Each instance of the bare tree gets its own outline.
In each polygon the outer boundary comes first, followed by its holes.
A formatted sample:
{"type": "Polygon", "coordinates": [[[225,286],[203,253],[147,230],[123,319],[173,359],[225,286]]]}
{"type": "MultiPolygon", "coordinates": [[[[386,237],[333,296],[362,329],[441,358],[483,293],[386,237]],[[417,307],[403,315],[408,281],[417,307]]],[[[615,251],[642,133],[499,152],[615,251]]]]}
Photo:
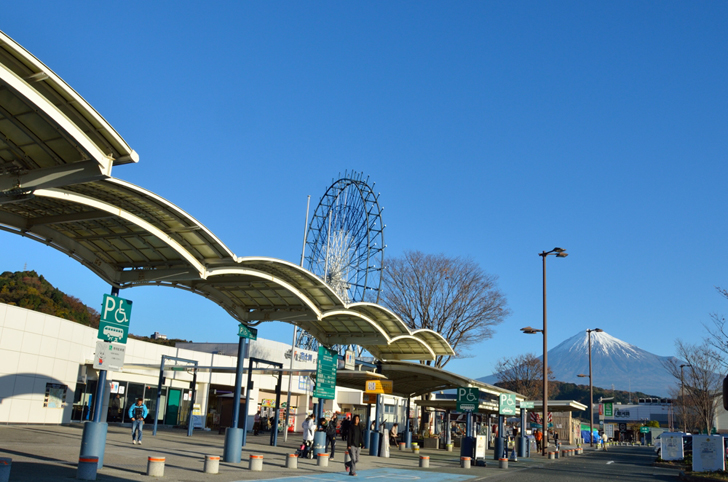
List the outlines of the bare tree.
{"type": "Polygon", "coordinates": [[[669,388],[668,393],[672,401],[672,407],[674,412],[675,420],[673,424],[676,430],[680,431],[685,428],[689,431],[693,431],[701,425],[701,417],[694,408],[689,398],[683,395],[679,381],[678,386],[669,388]]]}
{"type": "MultiPolygon", "coordinates": [[[[499,383],[505,388],[522,394],[529,400],[542,400],[543,396],[543,365],[542,360],[532,353],[511,357],[504,357],[498,360],[495,369],[499,383]]],[[[550,367],[548,373],[549,380],[555,380],[550,367]]]]}
{"type": "MultiPolygon", "coordinates": [[[[496,287],[497,277],[484,272],[480,266],[471,259],[458,257],[454,258],[438,255],[425,254],[418,251],[408,251],[401,257],[387,259],[384,271],[384,287],[380,301],[395,313],[412,329],[429,329],[440,333],[450,344],[457,356],[462,357],[467,348],[492,336],[494,326],[500,323],[510,314],[505,296],[496,287]]],[[[448,362],[451,356],[438,356],[433,365],[442,369],[448,362]]]]}
{"type": "MultiPolygon", "coordinates": [[[[728,354],[728,322],[724,315],[713,313],[711,316],[712,323],[709,325],[703,324],[709,336],[705,338],[706,342],[722,355],[721,359],[724,370],[727,366],[728,354]]],[[[728,299],[728,291],[717,286],[716,289],[724,298],[728,299]]]]}
{"type": "Polygon", "coordinates": [[[719,373],[721,366],[720,355],[706,342],[696,346],[677,340],[676,344],[677,358],[669,358],[664,363],[666,368],[684,388],[681,403],[685,412],[693,411],[699,419],[699,424],[697,428],[709,431],[712,429],[722,387],[722,377],[719,373]],[[681,375],[681,364],[684,370],[681,375]]]}

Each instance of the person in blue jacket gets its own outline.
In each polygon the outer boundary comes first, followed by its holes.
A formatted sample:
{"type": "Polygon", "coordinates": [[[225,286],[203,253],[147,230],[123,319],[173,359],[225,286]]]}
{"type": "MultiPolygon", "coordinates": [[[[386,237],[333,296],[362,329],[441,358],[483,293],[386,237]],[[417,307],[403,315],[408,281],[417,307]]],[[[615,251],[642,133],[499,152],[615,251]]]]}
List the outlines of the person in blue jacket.
{"type": "Polygon", "coordinates": [[[131,406],[128,412],[128,416],[132,421],[132,440],[134,444],[142,444],[142,431],[145,417],[148,415],[148,409],[141,398],[138,398],[136,404],[131,406]]]}

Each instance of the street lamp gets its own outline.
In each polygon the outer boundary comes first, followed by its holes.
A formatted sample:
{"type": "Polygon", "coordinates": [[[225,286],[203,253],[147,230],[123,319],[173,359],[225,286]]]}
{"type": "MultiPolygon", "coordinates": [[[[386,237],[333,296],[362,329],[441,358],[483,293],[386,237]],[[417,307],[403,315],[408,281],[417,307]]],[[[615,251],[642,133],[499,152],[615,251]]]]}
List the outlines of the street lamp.
{"type": "Polygon", "coordinates": [[[686,428],[686,408],[684,396],[684,384],[683,367],[693,367],[689,364],[680,364],[681,374],[681,385],[680,400],[682,416],[683,426],[683,433],[687,433],[686,428]]]}
{"type": "Polygon", "coordinates": [[[590,447],[593,447],[593,404],[593,393],[592,370],[591,341],[591,333],[594,332],[600,333],[604,330],[597,328],[593,329],[587,329],[588,337],[588,344],[589,366],[589,375],[580,374],[576,376],[581,377],[588,377],[590,386],[590,402],[589,406],[590,416],[590,447]]]}
{"type": "Polygon", "coordinates": [[[547,351],[547,313],[546,294],[547,290],[546,273],[546,258],[549,254],[561,258],[565,258],[569,254],[562,248],[557,247],[548,252],[544,251],[538,254],[542,257],[543,263],[543,329],[540,330],[529,327],[520,330],[527,334],[543,333],[543,416],[544,442],[542,445],[542,455],[547,456],[548,424],[548,374],[547,351]]]}

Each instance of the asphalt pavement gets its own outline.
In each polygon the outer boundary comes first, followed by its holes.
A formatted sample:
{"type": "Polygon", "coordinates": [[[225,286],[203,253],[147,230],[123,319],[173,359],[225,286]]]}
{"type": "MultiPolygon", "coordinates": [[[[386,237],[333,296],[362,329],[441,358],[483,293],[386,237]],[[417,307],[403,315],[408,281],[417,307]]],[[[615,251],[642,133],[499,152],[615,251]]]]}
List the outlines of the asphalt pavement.
{"type": "Polygon", "coordinates": [[[627,481],[631,482],[648,481],[678,481],[678,469],[662,468],[651,466],[656,457],[653,447],[629,446],[610,447],[608,451],[585,451],[584,455],[561,459],[555,464],[535,464],[529,467],[512,470],[492,476],[482,477],[477,480],[487,480],[530,482],[575,482],[598,481],[627,481]]]}
{"type": "MultiPolygon", "coordinates": [[[[240,464],[220,463],[220,474],[212,475],[202,473],[205,455],[223,455],[224,436],[216,433],[197,431],[189,438],[184,430],[163,429],[153,438],[150,427],[145,431],[142,445],[132,445],[129,427],[110,426],[103,468],[98,471],[97,481],[147,481],[156,479],[146,476],[148,456],[164,456],[166,460],[164,480],[181,481],[211,481],[228,482],[269,479],[286,482],[319,480],[324,481],[346,480],[350,478],[343,467],[343,442],[339,441],[336,455],[328,467],[318,467],[315,460],[299,459],[297,470],[285,468],[285,461],[289,453],[294,453],[300,438],[300,434],[292,434],[286,443],[280,437],[278,447],[269,446],[269,434],[255,436],[248,434],[240,464]],[[249,471],[249,458],[251,454],[264,456],[263,472],[249,471]]],[[[554,460],[545,459],[539,455],[509,463],[509,469],[500,469],[491,452],[487,453],[487,467],[460,468],[459,452],[449,452],[442,450],[421,450],[420,455],[430,456],[430,468],[419,468],[419,455],[392,447],[390,458],[372,457],[364,449],[358,466],[359,479],[414,480],[425,482],[461,482],[486,479],[560,482],[592,480],[675,480],[677,471],[650,466],[655,457],[652,449],[639,447],[615,447],[606,452],[586,451],[584,455],[554,460]]],[[[45,425],[12,425],[0,427],[0,457],[12,457],[11,481],[25,481],[42,482],[75,479],[82,432],[81,425],[73,424],[69,426],[45,425]]]]}

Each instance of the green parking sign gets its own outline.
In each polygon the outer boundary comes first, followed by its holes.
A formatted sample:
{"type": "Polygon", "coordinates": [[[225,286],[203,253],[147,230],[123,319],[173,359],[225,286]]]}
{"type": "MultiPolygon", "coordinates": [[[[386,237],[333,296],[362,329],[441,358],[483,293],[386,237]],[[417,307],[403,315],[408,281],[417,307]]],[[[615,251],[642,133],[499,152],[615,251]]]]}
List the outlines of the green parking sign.
{"type": "Polygon", "coordinates": [[[499,415],[512,416],[516,415],[516,394],[507,394],[503,393],[499,395],[499,415]]]}
{"type": "Polygon", "coordinates": [[[109,295],[104,295],[97,338],[104,341],[126,344],[129,328],[129,324],[131,315],[132,301],[109,295]]]}
{"type": "Polygon", "coordinates": [[[257,329],[248,326],[240,322],[238,336],[242,338],[246,338],[252,340],[257,340],[257,329]]]}
{"type": "Polygon", "coordinates": [[[479,393],[479,389],[474,387],[459,387],[457,390],[457,395],[456,410],[459,412],[469,412],[476,413],[478,412],[480,395],[479,393]]]}

